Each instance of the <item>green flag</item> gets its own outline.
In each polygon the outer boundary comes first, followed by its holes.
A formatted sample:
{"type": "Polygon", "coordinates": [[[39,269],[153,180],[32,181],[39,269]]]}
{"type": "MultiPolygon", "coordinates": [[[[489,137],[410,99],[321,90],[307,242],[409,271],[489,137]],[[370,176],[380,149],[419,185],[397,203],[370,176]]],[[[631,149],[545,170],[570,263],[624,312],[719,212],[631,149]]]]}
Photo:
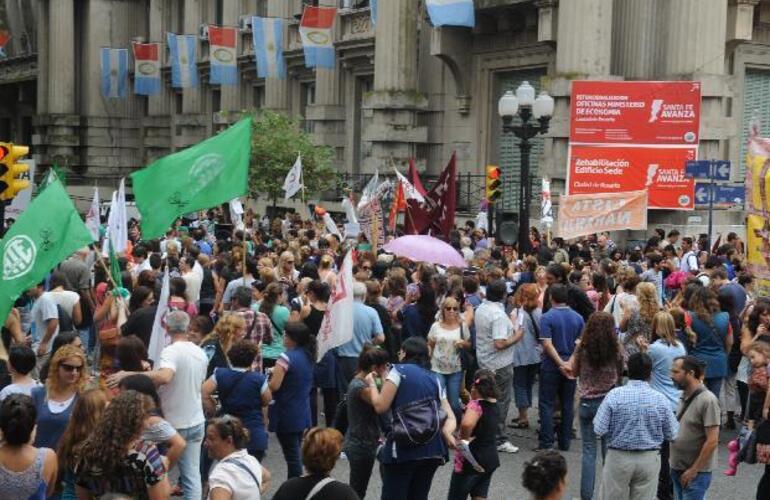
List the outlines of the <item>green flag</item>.
{"type": "Polygon", "coordinates": [[[251,147],[251,137],[252,121],[250,117],[240,121],[225,131],[194,146],[157,160],[147,167],[131,175],[136,203],[142,217],[141,224],[143,240],[160,237],[178,216],[199,210],[210,208],[243,195],[247,192],[248,172],[251,147]]]}
{"type": "Polygon", "coordinates": [[[4,321],[14,302],[23,292],[39,283],[55,266],[70,256],[77,250],[93,242],[91,234],[79,215],[59,179],[55,179],[35,197],[0,241],[0,261],[2,272],[2,279],[0,283],[0,320],[4,321]]]}
{"type": "Polygon", "coordinates": [[[117,286],[121,288],[124,286],[122,280],[122,275],[119,264],[118,259],[113,247],[111,239],[109,241],[109,249],[110,269],[110,273],[114,282],[117,286]]]}

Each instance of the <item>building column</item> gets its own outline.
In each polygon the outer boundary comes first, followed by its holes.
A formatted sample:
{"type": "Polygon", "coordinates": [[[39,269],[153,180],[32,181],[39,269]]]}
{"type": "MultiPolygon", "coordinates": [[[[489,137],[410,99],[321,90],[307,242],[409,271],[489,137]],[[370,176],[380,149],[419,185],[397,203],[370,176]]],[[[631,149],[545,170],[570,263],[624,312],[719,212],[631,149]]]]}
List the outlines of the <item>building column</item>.
{"type": "MultiPolygon", "coordinates": [[[[150,0],[149,30],[147,42],[155,42],[160,43],[160,61],[162,66],[166,61],[167,57],[167,48],[166,33],[170,30],[171,22],[171,11],[172,3],[167,0],[150,0]]],[[[158,95],[147,97],[148,101],[148,116],[168,116],[171,111],[171,96],[164,81],[161,85],[161,91],[158,95]]]]}
{"type": "Polygon", "coordinates": [[[612,71],[629,79],[641,79],[650,78],[655,73],[656,57],[658,50],[658,37],[656,33],[658,18],[658,0],[616,0],[614,5],[612,39],[612,71]]]}
{"type": "Polygon", "coordinates": [[[556,70],[558,74],[573,73],[595,76],[604,76],[610,74],[610,64],[613,0],[571,0],[559,2],[557,39],[556,70]]]}
{"type": "MultiPolygon", "coordinates": [[[[335,166],[341,167],[344,156],[343,152],[345,144],[345,108],[341,105],[340,88],[340,70],[336,69],[316,68],[315,103],[306,107],[306,119],[311,121],[313,125],[313,134],[318,143],[333,147],[336,152],[333,159],[335,166]]],[[[320,0],[319,5],[326,7],[338,7],[338,0],[320,0]]],[[[339,31],[339,17],[335,23],[334,39],[339,31]]]]}
{"type": "MultiPolygon", "coordinates": [[[[175,115],[171,125],[177,125],[180,132],[175,138],[175,148],[184,148],[196,144],[207,137],[212,125],[212,117],[204,100],[203,83],[198,72],[198,86],[182,89],[182,115],[175,115]]],[[[205,2],[201,0],[179,0],[184,2],[184,34],[197,34],[200,26],[206,19],[204,8],[205,2]]],[[[196,71],[198,70],[197,65],[201,60],[202,43],[196,39],[197,48],[196,71]]]]}
{"type": "Polygon", "coordinates": [[[419,92],[417,77],[418,36],[417,25],[419,17],[417,0],[389,0],[380,3],[376,30],[374,90],[365,100],[364,106],[373,110],[373,120],[364,133],[364,140],[372,142],[371,155],[365,162],[365,170],[371,172],[378,167],[389,168],[393,163],[397,166],[407,166],[409,158],[415,156],[415,144],[426,143],[428,138],[427,127],[416,126],[416,113],[428,107],[427,97],[419,92]]]}
{"type": "MultiPolygon", "coordinates": [[[[289,93],[289,81],[276,78],[270,77],[265,79],[265,108],[271,110],[286,113],[290,112],[289,93]]],[[[291,17],[292,13],[291,2],[284,0],[268,0],[267,9],[267,17],[277,17],[286,20],[291,17]]],[[[283,34],[284,42],[284,51],[288,46],[289,29],[285,21],[283,34]]]]}
{"type": "MultiPolygon", "coordinates": [[[[221,85],[221,111],[239,111],[243,108],[240,97],[243,81],[240,77],[240,69],[238,85],[234,86],[221,85]]],[[[247,12],[242,7],[242,0],[231,0],[223,2],[223,26],[238,26],[238,20],[240,15],[247,12]]],[[[240,31],[236,34],[239,41],[238,45],[240,45],[241,36],[240,31]]],[[[211,110],[216,112],[217,110],[211,110]]]]}

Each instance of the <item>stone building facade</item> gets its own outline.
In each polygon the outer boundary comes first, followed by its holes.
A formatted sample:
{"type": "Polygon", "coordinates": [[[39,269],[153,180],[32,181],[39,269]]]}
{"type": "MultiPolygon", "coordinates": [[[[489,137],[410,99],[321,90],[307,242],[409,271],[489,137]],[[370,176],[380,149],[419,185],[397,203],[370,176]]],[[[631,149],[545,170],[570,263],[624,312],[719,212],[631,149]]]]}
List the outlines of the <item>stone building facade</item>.
{"type": "MultiPolygon", "coordinates": [[[[115,187],[119,178],[163,155],[198,142],[235,119],[242,110],[272,109],[298,116],[320,142],[334,147],[336,168],[352,174],[391,171],[414,156],[423,172],[436,175],[456,150],[460,175],[483,174],[486,164],[501,164],[505,177],[507,209],[514,210],[519,157],[515,143],[501,134],[501,122],[496,112],[499,96],[525,79],[557,100],[550,133],[534,142],[533,177],[551,176],[555,193],[562,191],[566,174],[571,80],[577,79],[652,80],[701,80],[703,92],[700,157],[731,160],[740,166],[749,120],[756,113],[770,132],[770,0],[476,0],[476,28],[434,28],[428,22],[423,0],[380,0],[376,27],[371,24],[368,0],[3,0],[0,4],[0,20],[13,35],[0,64],[0,138],[31,144],[33,156],[43,168],[55,163],[67,169],[72,185],[115,187]],[[239,86],[223,87],[208,85],[208,43],[198,43],[200,87],[182,90],[171,88],[167,54],[164,59],[162,95],[153,97],[131,96],[123,100],[104,100],[99,91],[99,48],[104,46],[129,47],[132,40],[164,41],[166,32],[197,33],[202,24],[238,25],[245,14],[286,18],[285,55],[288,67],[287,80],[257,78],[249,28],[239,31],[239,86]],[[337,69],[306,70],[298,29],[303,2],[341,7],[335,25],[337,69]]],[[[693,224],[692,213],[652,212],[651,223],[693,224]]],[[[740,223],[740,213],[722,212],[716,223],[724,225],[740,223]]],[[[481,194],[468,191],[469,205],[475,205],[481,194]]],[[[735,168],[734,179],[741,180],[743,168],[735,168]]]]}

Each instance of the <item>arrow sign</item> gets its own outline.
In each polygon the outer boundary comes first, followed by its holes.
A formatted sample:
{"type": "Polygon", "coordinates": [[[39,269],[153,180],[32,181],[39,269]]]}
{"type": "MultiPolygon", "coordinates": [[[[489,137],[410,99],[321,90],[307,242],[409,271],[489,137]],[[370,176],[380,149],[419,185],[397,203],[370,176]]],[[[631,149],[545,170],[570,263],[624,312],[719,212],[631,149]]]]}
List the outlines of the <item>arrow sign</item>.
{"type": "MultiPolygon", "coordinates": [[[[745,203],[745,186],[741,185],[714,185],[714,206],[720,208],[728,208],[736,206],[742,207],[745,203]]],[[[705,183],[696,183],[695,194],[696,205],[708,205],[709,184],[705,183]]]]}
{"type": "Polygon", "coordinates": [[[731,165],[731,161],[715,161],[714,164],[714,180],[722,181],[726,181],[730,179],[731,165]]]}
{"type": "Polygon", "coordinates": [[[709,179],[710,161],[706,160],[697,160],[693,161],[687,161],[685,167],[685,174],[696,179],[709,179]]]}

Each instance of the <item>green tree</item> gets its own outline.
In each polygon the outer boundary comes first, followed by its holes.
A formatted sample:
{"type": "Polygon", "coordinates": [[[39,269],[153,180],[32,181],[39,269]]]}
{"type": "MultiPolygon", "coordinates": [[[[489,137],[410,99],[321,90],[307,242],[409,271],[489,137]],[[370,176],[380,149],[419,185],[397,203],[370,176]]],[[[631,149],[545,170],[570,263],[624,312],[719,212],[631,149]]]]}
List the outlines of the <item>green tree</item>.
{"type": "Polygon", "coordinates": [[[337,178],[331,162],[333,154],[332,148],[314,144],[310,135],[302,130],[296,120],[282,114],[269,111],[265,111],[254,117],[252,144],[252,155],[250,167],[249,190],[252,197],[262,194],[267,196],[271,200],[282,199],[284,195],[282,188],[286,175],[296,160],[298,154],[302,155],[302,170],[303,182],[307,195],[320,192],[331,187],[337,178]]]}

